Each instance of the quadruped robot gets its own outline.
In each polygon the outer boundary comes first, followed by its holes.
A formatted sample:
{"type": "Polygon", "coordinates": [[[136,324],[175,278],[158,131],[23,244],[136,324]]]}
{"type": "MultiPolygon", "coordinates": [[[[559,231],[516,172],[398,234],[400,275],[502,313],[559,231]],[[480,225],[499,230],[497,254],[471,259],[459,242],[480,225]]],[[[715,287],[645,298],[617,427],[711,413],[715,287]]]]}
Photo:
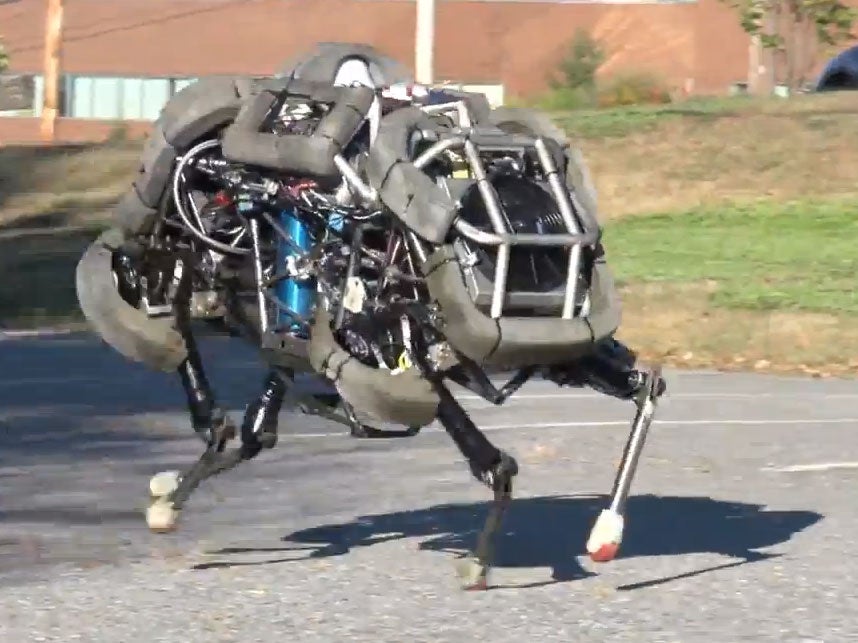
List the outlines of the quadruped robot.
{"type": "Polygon", "coordinates": [[[116,225],[94,241],[77,264],[76,283],[80,308],[96,332],[122,356],[180,377],[192,426],[204,444],[203,455],[183,472],[163,472],[152,477],[147,522],[154,532],[173,530],[188,498],[204,479],[230,469],[277,444],[279,413],[289,398],[299,409],[344,423],[355,437],[411,436],[436,420],[455,442],[477,480],[490,488],[495,499],[473,553],[459,567],[465,589],[486,589],[494,539],[511,496],[518,463],[481,433],[444,382],[456,382],[496,405],[503,404],[530,379],[540,377],[564,386],[585,386],[635,404],[636,413],[608,507],[598,516],[586,547],[593,561],[612,560],[622,540],[624,507],[644,441],[666,383],[659,369],[638,370],[636,355],[613,337],[620,323],[620,304],[602,244],[595,195],[582,157],[550,119],[537,111],[491,106],[482,94],[416,84],[405,67],[366,45],[325,42],[271,78],[206,78],[184,89],[167,102],[146,143],[137,176],[116,209],[116,225]],[[204,370],[193,330],[201,322],[257,345],[267,370],[260,395],[248,405],[240,426],[235,426],[217,402],[204,370]],[[294,382],[301,373],[315,376],[326,388],[311,394],[298,392],[294,382]],[[394,431],[369,426],[366,417],[406,428],[394,431]],[[510,379],[498,388],[491,377],[511,373],[510,379]]]}

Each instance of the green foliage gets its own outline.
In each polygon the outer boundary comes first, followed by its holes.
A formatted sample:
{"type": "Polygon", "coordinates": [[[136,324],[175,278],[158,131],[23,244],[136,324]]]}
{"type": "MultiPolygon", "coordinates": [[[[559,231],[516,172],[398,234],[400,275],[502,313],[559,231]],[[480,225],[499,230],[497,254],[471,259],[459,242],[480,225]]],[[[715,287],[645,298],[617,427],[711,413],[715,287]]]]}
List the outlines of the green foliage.
{"type": "Polygon", "coordinates": [[[670,102],[670,93],[664,83],[652,73],[629,71],[618,74],[603,83],[597,79],[597,73],[606,58],[604,49],[586,30],[579,28],[575,32],[567,53],[549,79],[550,91],[535,101],[535,106],[541,109],[554,112],[592,109],[598,107],[649,104],[659,104],[670,102]]]}
{"type": "Polygon", "coordinates": [[[844,41],[850,40],[854,21],[858,15],[858,11],[841,0],[720,0],[738,12],[741,28],[750,35],[759,38],[760,45],[774,54],[772,82],[785,84],[792,89],[800,88],[807,80],[820,54],[844,41]]]}
{"type": "Polygon", "coordinates": [[[789,16],[794,24],[810,24],[818,43],[826,45],[834,45],[850,38],[854,22],[858,16],[858,11],[839,0],[721,0],[738,12],[741,26],[750,36],[759,36],[762,47],[770,49],[782,49],[787,45],[784,36],[779,33],[772,33],[766,29],[766,18],[776,14],[789,16]]]}
{"type": "Polygon", "coordinates": [[[799,5],[803,7],[804,14],[811,19],[815,26],[816,35],[820,42],[829,45],[834,45],[851,38],[851,33],[854,21],[858,18],[858,10],[835,0],[804,0],[799,5]]]}
{"type": "Polygon", "coordinates": [[[2,40],[0,40],[0,73],[4,72],[8,67],[9,62],[9,58],[3,45],[2,40]]]}
{"type": "Polygon", "coordinates": [[[566,56],[562,60],[554,74],[548,80],[554,96],[552,100],[556,103],[563,103],[564,108],[570,109],[594,104],[596,96],[596,72],[605,60],[605,54],[601,46],[586,30],[579,28],[575,32],[566,56]]]}

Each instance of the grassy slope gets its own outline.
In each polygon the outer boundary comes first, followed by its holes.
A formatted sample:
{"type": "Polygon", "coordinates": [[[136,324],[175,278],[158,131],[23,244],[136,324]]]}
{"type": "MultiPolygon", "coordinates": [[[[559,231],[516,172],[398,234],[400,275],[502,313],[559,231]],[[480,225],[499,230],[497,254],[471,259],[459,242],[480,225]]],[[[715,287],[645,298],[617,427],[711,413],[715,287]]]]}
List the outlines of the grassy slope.
{"type": "Polygon", "coordinates": [[[724,209],[717,208],[635,218],[608,226],[605,241],[617,273],[626,283],[711,284],[711,303],[716,306],[754,310],[779,310],[858,314],[858,294],[855,287],[858,274],[858,255],[855,251],[855,241],[858,237],[858,201],[803,201],[772,204],[761,203],[724,209]]]}
{"type": "Polygon", "coordinates": [[[841,95],[800,96],[788,101],[777,99],[758,101],[742,99],[689,103],[677,106],[556,115],[557,120],[581,142],[599,192],[601,215],[607,220],[628,215],[689,210],[703,205],[728,206],[736,201],[797,199],[833,195],[850,196],[858,194],[858,108],[851,92],[841,95]]]}
{"type": "Polygon", "coordinates": [[[854,93],[765,100],[736,99],[693,101],[679,105],[554,114],[584,149],[599,195],[600,216],[606,223],[606,246],[624,295],[624,322],[620,334],[649,358],[690,365],[822,373],[858,373],[858,297],[855,293],[856,263],[853,240],[858,229],[858,120],[854,93]]]}
{"type": "Polygon", "coordinates": [[[0,327],[24,327],[81,321],[74,289],[74,271],[76,263],[86,246],[109,221],[111,207],[128,187],[139,160],[140,142],[130,142],[98,146],[0,147],[0,273],[5,277],[0,283],[0,327]]]}
{"type": "Polygon", "coordinates": [[[0,231],[12,228],[98,224],[108,220],[110,208],[128,187],[139,162],[141,143],[134,142],[89,146],[74,145],[50,147],[0,147],[0,231]]]}
{"type": "MultiPolygon", "coordinates": [[[[858,299],[852,289],[856,263],[852,250],[858,207],[858,122],[853,94],[762,101],[742,99],[695,101],[676,106],[554,114],[583,148],[597,187],[609,255],[624,291],[624,324],[620,333],[648,357],[698,365],[746,366],[838,372],[858,369],[858,299]]],[[[140,144],[116,144],[102,147],[35,150],[0,148],[0,270],[28,276],[0,284],[0,323],[31,323],[61,315],[74,302],[72,268],[92,230],[49,239],[39,236],[4,238],[4,229],[49,225],[94,226],[104,222],[110,206],[127,186],[136,167],[140,144]],[[28,286],[36,280],[49,288],[38,292],[28,286]]]]}
{"type": "Polygon", "coordinates": [[[855,290],[858,261],[854,248],[858,230],[858,205],[852,200],[808,202],[758,203],[748,206],[629,218],[608,224],[605,235],[608,252],[624,293],[625,322],[620,334],[642,349],[648,357],[698,366],[745,367],[751,363],[758,368],[815,373],[858,373],[858,297],[855,290]]]}

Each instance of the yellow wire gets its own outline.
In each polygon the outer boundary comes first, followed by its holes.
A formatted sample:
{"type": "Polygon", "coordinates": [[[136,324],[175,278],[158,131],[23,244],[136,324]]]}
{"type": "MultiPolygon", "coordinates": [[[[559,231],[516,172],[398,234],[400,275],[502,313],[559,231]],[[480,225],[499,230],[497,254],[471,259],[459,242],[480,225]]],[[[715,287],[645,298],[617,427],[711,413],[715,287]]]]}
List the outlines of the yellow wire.
{"type": "Polygon", "coordinates": [[[398,368],[402,370],[406,370],[412,366],[412,363],[408,355],[407,351],[403,351],[399,357],[397,363],[398,368]]]}

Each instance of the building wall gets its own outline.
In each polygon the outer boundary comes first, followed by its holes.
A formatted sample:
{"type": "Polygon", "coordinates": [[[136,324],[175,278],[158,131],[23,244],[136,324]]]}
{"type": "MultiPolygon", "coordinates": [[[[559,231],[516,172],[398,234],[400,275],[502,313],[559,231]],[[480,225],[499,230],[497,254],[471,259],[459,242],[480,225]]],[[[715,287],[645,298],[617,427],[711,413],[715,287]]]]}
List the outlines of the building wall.
{"type": "MultiPolygon", "coordinates": [[[[285,60],[321,41],[339,40],[369,43],[412,66],[413,60],[415,2],[398,0],[122,0],[66,0],[62,66],[70,73],[141,77],[193,77],[215,74],[269,74],[278,69],[285,60]]],[[[587,28],[607,46],[610,55],[603,72],[634,67],[660,72],[679,88],[691,82],[699,92],[723,92],[726,84],[746,77],[748,42],[733,12],[718,0],[607,3],[508,2],[444,0],[437,3],[435,69],[438,78],[469,83],[503,83],[507,95],[527,96],[546,88],[547,74],[562,57],[576,28],[587,28]]],[[[38,74],[42,64],[45,1],[20,0],[0,6],[0,22],[14,70],[38,74]]]]}
{"type": "MultiPolygon", "coordinates": [[[[66,75],[64,113],[90,118],[152,120],[169,95],[189,79],[207,75],[275,73],[287,60],[318,42],[336,40],[369,43],[413,68],[415,2],[406,0],[127,0],[66,0],[62,68],[66,75]]],[[[549,73],[563,57],[576,28],[588,29],[609,52],[600,74],[636,69],[657,72],[675,87],[698,93],[724,94],[731,84],[747,78],[748,38],[739,27],[735,14],[718,0],[630,0],[622,4],[602,1],[571,3],[548,2],[440,0],[437,5],[435,66],[437,79],[476,85],[499,86],[503,97],[530,97],[546,89],[549,73]]],[[[0,27],[14,71],[39,75],[42,66],[45,1],[19,0],[0,5],[0,27]]],[[[29,140],[37,129],[9,117],[0,119],[0,144],[29,140]]],[[[62,122],[58,136],[104,136],[114,125],[86,121],[77,132],[72,122],[62,122]]],[[[40,103],[41,81],[36,79],[36,104],[40,103]]]]}

